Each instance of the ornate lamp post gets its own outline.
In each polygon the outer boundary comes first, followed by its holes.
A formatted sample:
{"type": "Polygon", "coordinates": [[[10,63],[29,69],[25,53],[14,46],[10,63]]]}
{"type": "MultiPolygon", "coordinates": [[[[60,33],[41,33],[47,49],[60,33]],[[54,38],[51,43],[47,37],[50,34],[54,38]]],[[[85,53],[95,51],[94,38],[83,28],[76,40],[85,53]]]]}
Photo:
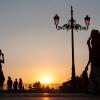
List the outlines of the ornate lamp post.
{"type": "Polygon", "coordinates": [[[62,26],[58,26],[60,17],[56,14],[53,18],[54,18],[54,22],[57,30],[62,30],[60,29],[66,30],[64,29],[71,30],[71,36],[72,50],[72,83],[74,87],[75,81],[75,68],[74,55],[74,38],[73,31],[76,30],[88,30],[88,28],[90,24],[90,18],[87,14],[85,18],[84,17],[85,21],[86,27],[81,26],[81,25],[76,23],[76,20],[74,20],[73,15],[73,8],[71,5],[71,19],[67,21],[69,22],[67,23],[62,26]]]}

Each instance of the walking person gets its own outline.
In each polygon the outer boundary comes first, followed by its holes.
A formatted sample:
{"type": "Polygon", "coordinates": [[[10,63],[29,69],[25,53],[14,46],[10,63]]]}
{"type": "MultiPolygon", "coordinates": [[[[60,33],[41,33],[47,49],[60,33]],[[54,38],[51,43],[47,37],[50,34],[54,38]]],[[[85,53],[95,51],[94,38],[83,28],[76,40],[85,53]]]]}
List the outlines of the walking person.
{"type": "Polygon", "coordinates": [[[16,78],[13,85],[14,91],[15,92],[19,91],[18,90],[18,82],[16,78]]]}
{"type": "Polygon", "coordinates": [[[23,83],[21,77],[19,80],[18,88],[19,86],[19,91],[22,91],[23,89],[23,83]]]}
{"type": "Polygon", "coordinates": [[[13,82],[10,76],[8,76],[7,84],[7,88],[8,92],[11,92],[12,90],[13,82]]]}

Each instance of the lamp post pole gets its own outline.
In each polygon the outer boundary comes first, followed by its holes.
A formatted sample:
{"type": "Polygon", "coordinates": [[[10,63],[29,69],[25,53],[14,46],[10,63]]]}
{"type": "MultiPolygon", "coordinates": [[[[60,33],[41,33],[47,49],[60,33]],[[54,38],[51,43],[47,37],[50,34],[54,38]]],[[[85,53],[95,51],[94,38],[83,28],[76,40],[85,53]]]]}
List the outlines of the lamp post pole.
{"type": "MultiPolygon", "coordinates": [[[[73,31],[74,26],[74,22],[73,13],[73,9],[71,5],[71,21],[70,19],[71,25],[71,36],[72,48],[72,80],[74,83],[75,77],[75,67],[74,54],[74,34],[73,33],[74,29],[73,31]]],[[[73,82],[72,84],[74,84],[73,82]]]]}
{"type": "MultiPolygon", "coordinates": [[[[71,76],[72,82],[72,86],[75,90],[75,67],[74,54],[74,33],[73,35],[75,29],[76,30],[88,30],[88,28],[90,24],[90,17],[88,15],[84,18],[85,20],[85,22],[86,26],[84,27],[79,24],[76,23],[76,20],[74,20],[73,15],[73,8],[71,5],[71,18],[69,21],[68,19],[68,23],[63,25],[64,26],[58,26],[60,17],[56,14],[53,18],[54,18],[54,23],[56,27],[57,30],[61,30],[62,29],[63,30],[68,29],[66,30],[71,30],[71,36],[72,50],[72,78],[71,76]]],[[[74,91],[74,90],[73,89],[73,91],[74,91]]]]}

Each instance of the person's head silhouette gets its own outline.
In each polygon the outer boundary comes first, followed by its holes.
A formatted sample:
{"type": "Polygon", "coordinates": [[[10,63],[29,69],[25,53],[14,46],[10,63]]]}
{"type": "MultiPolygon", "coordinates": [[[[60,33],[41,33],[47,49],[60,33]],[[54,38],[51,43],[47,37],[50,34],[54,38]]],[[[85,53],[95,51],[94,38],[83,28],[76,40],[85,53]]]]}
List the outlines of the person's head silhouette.
{"type": "Polygon", "coordinates": [[[94,29],[91,31],[91,35],[90,36],[93,40],[95,37],[95,39],[99,37],[100,35],[99,31],[94,29]]]}
{"type": "Polygon", "coordinates": [[[11,80],[11,78],[12,77],[8,76],[8,80],[11,80]]]}

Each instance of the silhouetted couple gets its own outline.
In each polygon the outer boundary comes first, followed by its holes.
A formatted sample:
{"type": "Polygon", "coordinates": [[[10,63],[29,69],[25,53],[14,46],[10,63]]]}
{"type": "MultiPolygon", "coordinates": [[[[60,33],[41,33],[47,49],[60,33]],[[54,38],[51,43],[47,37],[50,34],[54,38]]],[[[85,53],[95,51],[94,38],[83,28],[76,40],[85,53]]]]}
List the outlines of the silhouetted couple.
{"type": "Polygon", "coordinates": [[[23,86],[22,79],[20,78],[18,83],[17,79],[15,79],[13,86],[15,92],[19,90],[20,91],[24,90],[23,89],[23,86]]]}
{"type": "Polygon", "coordinates": [[[2,69],[2,63],[4,63],[4,55],[0,49],[0,90],[3,90],[3,86],[5,79],[2,69]]]}
{"type": "Polygon", "coordinates": [[[89,81],[89,85],[91,85],[90,88],[92,88],[92,91],[99,92],[100,92],[100,32],[97,30],[93,30],[92,29],[91,34],[87,42],[88,47],[89,51],[89,59],[86,67],[85,70],[86,72],[88,70],[88,66],[91,65],[91,69],[89,77],[90,83],[89,81]]]}

